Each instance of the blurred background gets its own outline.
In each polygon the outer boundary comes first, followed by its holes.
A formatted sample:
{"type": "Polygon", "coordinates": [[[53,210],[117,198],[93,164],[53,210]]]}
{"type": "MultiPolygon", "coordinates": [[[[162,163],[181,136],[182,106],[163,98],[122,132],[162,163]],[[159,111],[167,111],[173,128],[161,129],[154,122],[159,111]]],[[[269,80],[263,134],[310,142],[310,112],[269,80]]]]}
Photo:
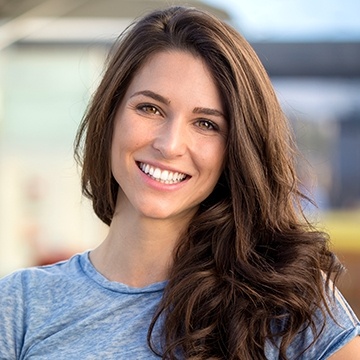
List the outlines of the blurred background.
{"type": "Polygon", "coordinates": [[[123,29],[135,18],[153,9],[173,4],[187,4],[211,11],[237,28],[254,47],[273,81],[281,103],[293,126],[299,147],[310,166],[310,170],[300,167],[299,171],[308,190],[316,199],[319,208],[309,207],[305,209],[317,225],[330,233],[333,248],[348,268],[347,274],[342,278],[341,289],[355,310],[360,316],[360,20],[360,2],[356,0],[271,0],[211,0],[205,1],[113,0],[0,0],[0,277],[20,267],[44,264],[67,258],[75,253],[96,246],[105,236],[106,228],[95,216],[88,201],[81,197],[78,169],[73,159],[73,139],[88,101],[101,76],[105,57],[112,43],[123,29]]]}

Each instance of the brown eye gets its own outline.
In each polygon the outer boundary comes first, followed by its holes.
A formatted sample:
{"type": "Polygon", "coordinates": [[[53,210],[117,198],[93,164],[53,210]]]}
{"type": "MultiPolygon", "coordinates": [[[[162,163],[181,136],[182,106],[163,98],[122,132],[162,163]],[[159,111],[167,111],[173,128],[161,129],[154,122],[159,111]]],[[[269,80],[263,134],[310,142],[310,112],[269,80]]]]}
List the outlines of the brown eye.
{"type": "Polygon", "coordinates": [[[138,108],[142,111],[148,114],[153,115],[160,115],[160,111],[155,106],[148,104],[144,104],[146,105],[140,105],[138,108]]]}
{"type": "Polygon", "coordinates": [[[217,129],[216,125],[212,122],[208,120],[199,120],[198,123],[198,125],[201,129],[206,130],[217,130],[217,129]]]}

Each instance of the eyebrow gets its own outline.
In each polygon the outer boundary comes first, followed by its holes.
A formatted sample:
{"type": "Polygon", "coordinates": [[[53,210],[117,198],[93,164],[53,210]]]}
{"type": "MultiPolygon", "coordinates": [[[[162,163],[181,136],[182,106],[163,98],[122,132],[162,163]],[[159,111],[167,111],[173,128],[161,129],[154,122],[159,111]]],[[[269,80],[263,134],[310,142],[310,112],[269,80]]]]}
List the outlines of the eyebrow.
{"type": "Polygon", "coordinates": [[[195,107],[193,111],[194,114],[201,114],[208,115],[212,116],[225,117],[224,114],[220,111],[215,109],[199,107],[195,107]]]}
{"type": "MultiPolygon", "coordinates": [[[[146,96],[158,101],[167,105],[169,105],[171,101],[167,98],[161,95],[150,90],[144,90],[136,92],[129,97],[131,98],[141,95],[146,96]]],[[[225,118],[224,114],[220,111],[215,109],[201,107],[197,107],[193,109],[193,113],[196,114],[201,114],[220,117],[224,117],[225,118]]]]}
{"type": "Polygon", "coordinates": [[[166,98],[161,95],[149,90],[142,90],[144,91],[140,91],[136,92],[129,97],[131,98],[136,96],[143,95],[152,98],[167,105],[171,104],[170,103],[170,100],[166,98]]]}

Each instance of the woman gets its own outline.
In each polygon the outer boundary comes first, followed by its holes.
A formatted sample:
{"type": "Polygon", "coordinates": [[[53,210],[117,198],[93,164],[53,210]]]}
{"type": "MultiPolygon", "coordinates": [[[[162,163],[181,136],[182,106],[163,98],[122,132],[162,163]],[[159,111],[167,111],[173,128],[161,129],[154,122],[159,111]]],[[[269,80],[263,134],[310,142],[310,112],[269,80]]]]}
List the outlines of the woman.
{"type": "Polygon", "coordinates": [[[82,185],[85,195],[91,199],[96,215],[109,226],[109,234],[99,247],[60,264],[16,272],[1,281],[0,320],[0,357],[8,359],[68,359],[78,357],[85,359],[300,359],[360,359],[359,322],[339,293],[333,288],[330,278],[337,279],[341,266],[329,250],[327,236],[311,227],[302,214],[300,204],[304,197],[300,192],[294,168],[294,151],[287,124],[265,71],[248,43],[233,29],[207,13],[190,8],[172,7],[146,15],[122,35],[108,62],[107,69],[82,122],[76,142],[76,154],[83,167],[82,185]]]}

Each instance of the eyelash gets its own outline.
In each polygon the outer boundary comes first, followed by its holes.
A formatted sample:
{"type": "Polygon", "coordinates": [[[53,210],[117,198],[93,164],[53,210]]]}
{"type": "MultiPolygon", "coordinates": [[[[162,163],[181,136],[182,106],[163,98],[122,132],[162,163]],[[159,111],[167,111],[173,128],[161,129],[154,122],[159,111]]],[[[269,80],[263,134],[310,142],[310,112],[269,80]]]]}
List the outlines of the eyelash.
{"type": "MultiPolygon", "coordinates": [[[[213,122],[209,120],[204,119],[200,119],[195,122],[200,129],[208,131],[219,131],[219,127],[213,122]],[[201,125],[205,125],[204,127],[201,125]]],[[[158,107],[152,104],[139,104],[136,108],[140,111],[144,112],[151,115],[160,115],[162,114],[158,107]]]]}
{"type": "Polygon", "coordinates": [[[150,104],[141,104],[137,106],[137,109],[144,112],[148,114],[155,115],[161,115],[161,113],[159,109],[154,105],[150,104]],[[149,110],[152,110],[150,113],[149,110]]]}
{"type": "Polygon", "coordinates": [[[217,125],[211,121],[209,120],[202,119],[197,121],[198,125],[202,130],[204,128],[200,125],[203,124],[208,124],[204,127],[206,127],[206,130],[214,131],[218,131],[219,129],[217,125]]]}

